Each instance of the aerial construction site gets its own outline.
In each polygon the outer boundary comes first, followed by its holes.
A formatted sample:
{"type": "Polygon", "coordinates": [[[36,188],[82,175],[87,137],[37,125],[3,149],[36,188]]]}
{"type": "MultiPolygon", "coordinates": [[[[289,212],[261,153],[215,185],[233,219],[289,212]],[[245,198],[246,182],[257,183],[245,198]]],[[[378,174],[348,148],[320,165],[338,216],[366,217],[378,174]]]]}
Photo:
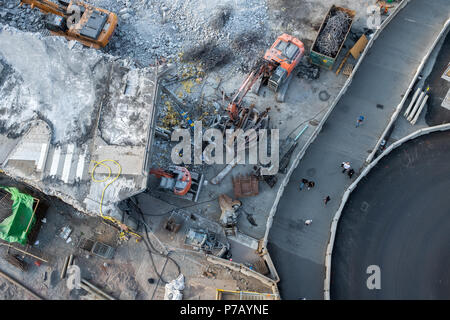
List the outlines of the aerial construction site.
{"type": "MultiPolygon", "coordinates": [[[[386,123],[404,95],[412,121],[422,128],[446,124],[450,107],[431,107],[446,94],[440,85],[429,85],[429,74],[448,63],[442,53],[447,41],[438,37],[450,10],[447,3],[429,33],[427,48],[435,49],[420,76],[423,94],[408,92],[388,102],[372,101],[381,114],[373,133],[362,133],[377,118],[368,112],[347,113],[352,120],[337,119],[333,109],[352,110],[349,94],[358,81],[352,79],[367,71],[364,61],[397,23],[396,14],[410,14],[415,1],[345,0],[222,0],[0,0],[0,300],[44,299],[61,300],[231,300],[321,299],[329,294],[325,273],[317,276],[326,286],[288,280],[289,252],[317,250],[317,258],[304,258],[325,269],[331,222],[346,188],[371,162],[359,163],[355,153],[339,145],[328,145],[342,154],[335,167],[348,160],[353,171],[338,188],[327,190],[319,175],[336,169],[322,166],[328,155],[317,161],[317,168],[302,167],[302,156],[314,153],[315,139],[348,121],[353,129],[355,120],[360,131],[339,136],[343,143],[361,133],[363,142],[351,144],[366,156],[375,151],[379,155],[392,143],[413,130],[401,123],[385,135],[386,123]],[[317,217],[317,209],[294,199],[311,193],[321,210],[327,208],[330,212],[317,217]],[[285,219],[283,203],[292,204],[295,212],[285,219]],[[308,237],[314,244],[307,248],[303,237],[308,237]],[[321,219],[324,227],[319,230],[314,229],[321,219]]],[[[423,56],[413,57],[410,72],[402,72],[405,91],[423,56]]],[[[375,73],[369,82],[377,82],[375,73]]]]}

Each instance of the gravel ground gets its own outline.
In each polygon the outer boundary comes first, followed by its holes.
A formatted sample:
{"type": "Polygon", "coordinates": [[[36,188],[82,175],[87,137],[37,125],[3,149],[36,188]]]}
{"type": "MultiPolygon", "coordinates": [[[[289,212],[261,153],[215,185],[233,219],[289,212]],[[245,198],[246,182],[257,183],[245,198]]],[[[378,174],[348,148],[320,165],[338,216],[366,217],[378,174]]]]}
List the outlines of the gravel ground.
{"type": "MultiPolygon", "coordinates": [[[[270,43],[270,38],[267,32],[268,8],[264,0],[252,0],[242,1],[228,0],[217,2],[202,0],[181,1],[183,0],[167,1],[144,0],[140,1],[118,0],[92,0],[88,2],[95,6],[109,10],[118,14],[119,24],[114,36],[104,50],[109,53],[117,56],[130,58],[143,65],[151,64],[158,58],[176,59],[180,52],[198,50],[208,53],[214,48],[213,55],[224,56],[235,59],[238,65],[243,64],[245,68],[259,50],[270,43]]],[[[44,32],[43,14],[28,7],[18,8],[19,0],[8,1],[0,0],[0,22],[25,31],[44,32]]]]}

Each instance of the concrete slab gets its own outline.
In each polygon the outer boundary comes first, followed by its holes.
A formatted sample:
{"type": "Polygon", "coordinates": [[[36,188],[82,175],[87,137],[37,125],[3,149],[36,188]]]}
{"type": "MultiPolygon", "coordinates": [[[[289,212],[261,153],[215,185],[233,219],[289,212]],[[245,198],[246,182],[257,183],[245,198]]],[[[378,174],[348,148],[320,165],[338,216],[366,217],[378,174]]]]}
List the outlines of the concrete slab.
{"type": "MultiPolygon", "coordinates": [[[[1,121],[0,132],[18,137],[18,143],[12,151],[9,143],[0,146],[1,154],[9,154],[2,169],[15,178],[26,180],[31,185],[52,195],[56,195],[79,210],[88,214],[98,214],[103,191],[106,184],[92,182],[89,170],[93,168],[94,162],[109,159],[119,162],[122,168],[122,176],[104,193],[105,211],[120,218],[120,213],[113,204],[146,188],[147,174],[144,169],[148,148],[152,143],[151,129],[154,116],[153,106],[156,82],[154,68],[137,69],[131,66],[129,61],[119,60],[98,51],[80,47],[67,48],[65,40],[57,37],[42,37],[36,34],[24,33],[4,25],[0,31],[1,42],[15,44],[0,48],[0,60],[9,66],[8,73],[0,78],[0,117],[7,117],[7,121],[1,121]],[[31,51],[39,64],[29,63],[31,51]],[[45,121],[35,121],[36,114],[45,121]],[[43,53],[43,60],[36,57],[43,53]],[[51,85],[46,81],[55,81],[51,85]],[[21,125],[13,125],[12,121],[21,125]]],[[[108,173],[104,167],[99,167],[95,177],[100,180],[106,178],[108,173]]],[[[2,141],[9,141],[2,134],[2,141]]]]}

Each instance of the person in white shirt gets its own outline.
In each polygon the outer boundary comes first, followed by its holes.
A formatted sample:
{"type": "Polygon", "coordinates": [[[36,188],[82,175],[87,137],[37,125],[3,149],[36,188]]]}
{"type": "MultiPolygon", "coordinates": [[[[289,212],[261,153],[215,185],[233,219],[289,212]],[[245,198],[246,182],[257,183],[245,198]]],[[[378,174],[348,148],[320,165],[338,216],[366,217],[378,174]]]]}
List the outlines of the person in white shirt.
{"type": "Polygon", "coordinates": [[[344,168],[342,172],[343,173],[344,173],[351,168],[350,163],[351,162],[346,161],[348,162],[344,162],[341,164],[341,168],[342,167],[344,168]]]}

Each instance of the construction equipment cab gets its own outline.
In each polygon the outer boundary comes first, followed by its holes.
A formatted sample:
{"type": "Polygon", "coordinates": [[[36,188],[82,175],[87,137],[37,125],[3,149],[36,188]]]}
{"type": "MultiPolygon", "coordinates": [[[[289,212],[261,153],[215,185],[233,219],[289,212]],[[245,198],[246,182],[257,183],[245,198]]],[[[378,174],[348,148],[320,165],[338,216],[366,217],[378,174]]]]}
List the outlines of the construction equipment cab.
{"type": "Polygon", "coordinates": [[[278,91],[282,84],[284,84],[300,61],[304,52],[304,46],[302,42],[296,38],[287,34],[281,34],[273,44],[270,49],[266,51],[264,58],[275,66],[275,70],[272,70],[267,84],[269,88],[275,92],[278,91]]]}
{"type": "Polygon", "coordinates": [[[76,0],[64,1],[60,0],[56,3],[49,0],[21,0],[21,5],[28,4],[33,8],[37,8],[47,15],[46,20],[46,28],[54,35],[64,36],[69,40],[75,40],[80,42],[86,46],[98,49],[107,45],[117,25],[117,15],[113,13],[76,0]]]}

